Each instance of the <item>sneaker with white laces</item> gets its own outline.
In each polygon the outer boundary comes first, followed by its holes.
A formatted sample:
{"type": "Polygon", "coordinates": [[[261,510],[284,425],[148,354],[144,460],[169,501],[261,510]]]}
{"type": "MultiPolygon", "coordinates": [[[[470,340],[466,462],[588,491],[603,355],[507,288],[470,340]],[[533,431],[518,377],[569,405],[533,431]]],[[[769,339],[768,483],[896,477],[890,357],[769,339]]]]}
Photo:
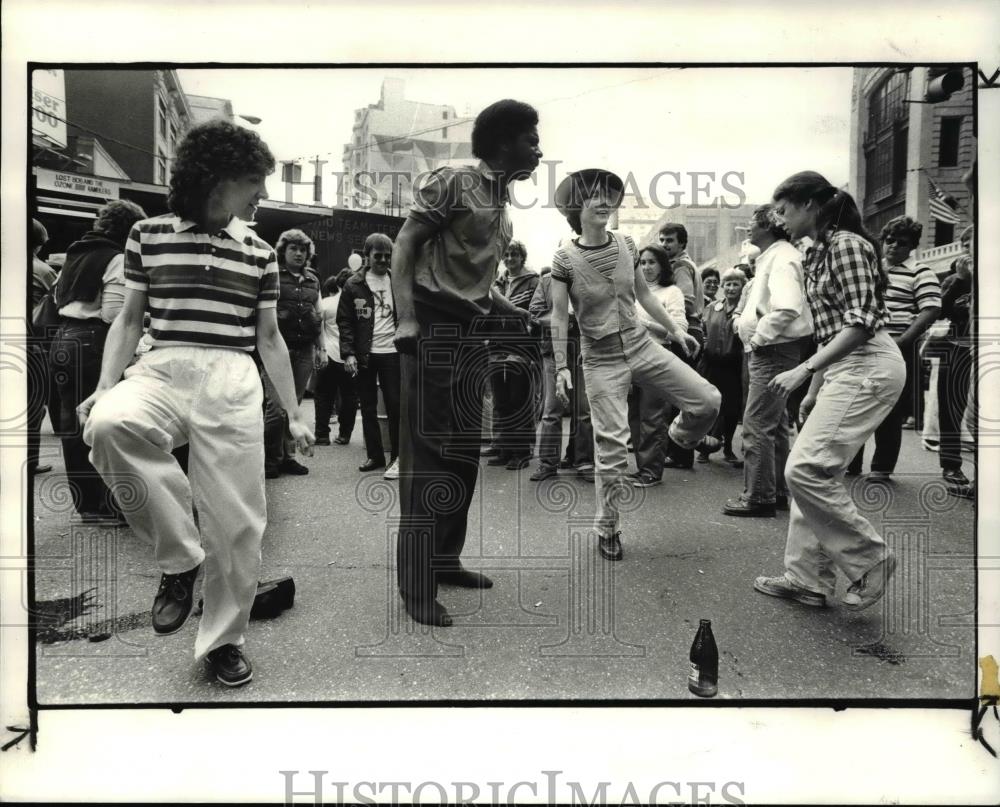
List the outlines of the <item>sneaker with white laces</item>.
{"type": "Polygon", "coordinates": [[[796,584],[783,574],[775,577],[760,576],[755,579],[753,586],[756,591],[775,597],[792,600],[808,606],[821,608],[827,605],[826,596],[812,591],[796,584]]]}
{"type": "Polygon", "coordinates": [[[397,480],[399,476],[398,458],[392,461],[385,472],[383,478],[387,480],[397,480]]]}
{"type": "Polygon", "coordinates": [[[842,600],[845,607],[854,610],[864,610],[879,601],[884,594],[888,582],[895,570],[897,561],[893,552],[887,552],[885,558],[873,567],[847,589],[842,600]]]}

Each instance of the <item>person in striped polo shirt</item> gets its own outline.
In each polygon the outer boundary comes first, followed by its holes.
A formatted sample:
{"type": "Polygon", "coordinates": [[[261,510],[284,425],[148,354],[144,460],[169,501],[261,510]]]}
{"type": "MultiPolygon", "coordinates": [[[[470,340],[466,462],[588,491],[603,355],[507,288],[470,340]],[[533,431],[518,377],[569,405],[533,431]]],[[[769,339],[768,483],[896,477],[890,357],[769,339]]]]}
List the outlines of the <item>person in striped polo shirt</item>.
{"type": "MultiPolygon", "coordinates": [[[[941,310],[941,288],[935,273],[928,267],[917,263],[911,255],[919,243],[923,225],[908,216],[899,216],[889,221],[880,232],[888,281],[885,293],[885,304],[889,317],[886,329],[901,350],[906,366],[906,383],[897,403],[875,431],[875,451],[871,461],[872,476],[887,478],[894,472],[901,448],[903,423],[911,413],[918,422],[922,422],[919,346],[923,335],[938,318],[941,310]]],[[[859,475],[862,471],[864,449],[863,445],[847,469],[847,475],[859,475]]]]}
{"type": "Polygon", "coordinates": [[[217,680],[232,687],[252,679],[252,667],[241,651],[258,580],[262,536],[266,523],[261,382],[251,353],[256,349],[288,415],[290,432],[303,452],[310,453],[314,439],[299,410],[286,346],[277,328],[278,269],[274,251],[247,226],[266,193],[265,179],[275,168],[275,159],[257,134],[222,120],[191,128],[179,146],[168,196],[171,213],[135,223],[126,244],[125,301],[108,335],[98,388],[78,409],[91,461],[111,488],[136,488],[131,507],[123,507],[128,523],[139,536],[153,543],[162,578],[152,608],[152,626],[158,636],[178,632],[191,612],[195,579],[204,564],[204,608],[195,643],[195,659],[206,658],[217,680]],[[143,314],[149,308],[151,349],[126,370],[142,334],[143,314]],[[190,448],[188,478],[169,452],[186,443],[190,448]],[[193,519],[192,499],[198,510],[198,524],[193,519]]]}

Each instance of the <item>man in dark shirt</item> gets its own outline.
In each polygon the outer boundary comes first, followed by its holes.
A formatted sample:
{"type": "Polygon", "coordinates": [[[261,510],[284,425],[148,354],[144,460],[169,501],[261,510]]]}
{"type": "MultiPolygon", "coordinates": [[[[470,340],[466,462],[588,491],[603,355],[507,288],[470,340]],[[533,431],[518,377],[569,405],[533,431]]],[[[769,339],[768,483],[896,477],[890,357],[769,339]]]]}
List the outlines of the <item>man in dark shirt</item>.
{"type": "MultiPolygon", "coordinates": [[[[968,254],[953,262],[953,272],[941,282],[941,316],[951,321],[947,335],[933,343],[930,350],[940,358],[937,386],[940,441],[939,460],[943,478],[952,494],[970,499],[974,494],[974,485],[962,471],[961,436],[963,417],[968,403],[974,358],[970,336],[970,320],[972,312],[972,259],[968,254]]],[[[971,246],[971,227],[961,234],[963,243],[968,239],[967,251],[971,246]]]]}
{"type": "Polygon", "coordinates": [[[397,239],[392,257],[392,287],[399,319],[395,342],[401,356],[400,523],[397,551],[398,585],[406,610],[415,621],[435,626],[449,626],[453,620],[436,598],[438,583],[477,588],[491,588],[490,578],[461,566],[459,557],[465,541],[468,511],[477,480],[481,432],[482,392],[487,372],[487,348],[482,337],[484,318],[502,317],[523,327],[528,313],[515,307],[492,289],[497,267],[513,235],[507,209],[509,183],[529,178],[540,161],[537,111],[520,101],[502,100],[486,108],[476,117],[472,137],[472,152],[481,161],[476,165],[440,168],[414,190],[414,203],[397,239]]]}

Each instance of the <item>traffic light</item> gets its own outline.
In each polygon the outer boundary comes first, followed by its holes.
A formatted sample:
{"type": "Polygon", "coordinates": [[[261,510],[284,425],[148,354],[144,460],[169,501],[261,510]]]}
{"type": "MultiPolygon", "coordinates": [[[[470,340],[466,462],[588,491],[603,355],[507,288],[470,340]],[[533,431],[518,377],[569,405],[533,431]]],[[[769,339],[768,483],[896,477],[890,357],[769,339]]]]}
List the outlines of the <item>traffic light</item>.
{"type": "Polygon", "coordinates": [[[952,94],[962,89],[964,85],[964,78],[962,69],[951,69],[943,72],[929,82],[924,97],[924,102],[933,104],[949,100],[952,94]]]}

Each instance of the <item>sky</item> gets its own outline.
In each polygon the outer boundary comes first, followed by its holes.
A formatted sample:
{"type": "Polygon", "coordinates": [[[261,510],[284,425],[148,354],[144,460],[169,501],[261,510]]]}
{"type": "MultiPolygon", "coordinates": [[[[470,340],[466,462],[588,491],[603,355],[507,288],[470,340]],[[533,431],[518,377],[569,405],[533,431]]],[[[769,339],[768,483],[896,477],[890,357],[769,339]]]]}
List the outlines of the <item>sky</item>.
{"type": "MultiPolygon", "coordinates": [[[[511,210],[516,237],[527,245],[530,264],[543,265],[568,229],[558,211],[540,206],[549,192],[550,181],[583,167],[606,167],[624,177],[631,173],[643,204],[667,204],[681,192],[680,203],[692,203],[692,183],[705,188],[697,202],[737,199],[720,181],[729,171],[728,187],[741,189],[747,203],[766,201],[779,181],[798,170],[815,169],[839,186],[848,180],[848,145],[852,72],[850,68],[659,68],[498,68],[494,69],[378,68],[178,70],[184,92],[231,99],[236,114],[260,117],[259,125],[243,124],[259,132],[279,161],[302,159],[304,182],[313,178],[312,158],[325,159],[324,204],[334,205],[336,186],[331,172],[341,171],[343,146],[350,141],[355,110],[378,102],[383,77],[404,78],[406,99],[453,106],[458,115],[473,115],[503,96],[526,101],[539,109],[539,133],[545,161],[558,161],[514,191],[520,205],[511,210]],[[712,172],[715,178],[692,178],[692,172],[712,172]],[[681,183],[661,172],[680,172],[681,183]]],[[[279,171],[269,179],[268,192],[273,199],[285,198],[279,171]]],[[[296,187],[295,201],[308,203],[312,197],[312,185],[296,187]]]]}

